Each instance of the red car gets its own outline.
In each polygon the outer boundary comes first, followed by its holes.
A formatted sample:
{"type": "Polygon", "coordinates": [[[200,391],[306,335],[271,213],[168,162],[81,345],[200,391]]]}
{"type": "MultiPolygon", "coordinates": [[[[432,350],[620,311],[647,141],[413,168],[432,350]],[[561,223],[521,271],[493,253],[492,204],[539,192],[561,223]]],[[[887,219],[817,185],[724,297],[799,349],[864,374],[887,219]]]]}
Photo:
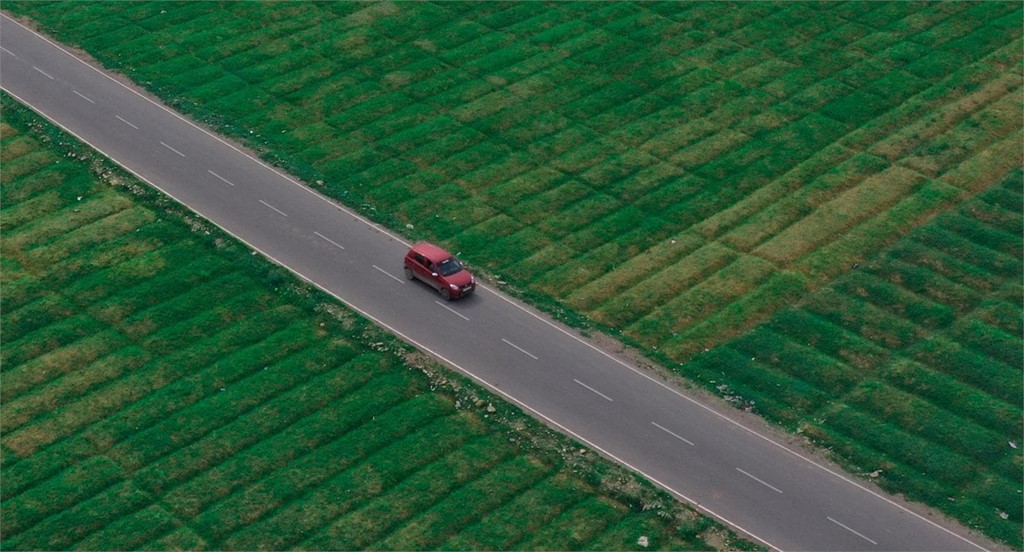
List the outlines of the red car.
{"type": "Polygon", "coordinates": [[[406,255],[404,261],[404,270],[406,278],[410,280],[417,278],[436,289],[444,300],[448,300],[463,297],[472,293],[475,289],[475,280],[471,273],[453,256],[442,248],[427,242],[421,242],[413,246],[406,255]]]}

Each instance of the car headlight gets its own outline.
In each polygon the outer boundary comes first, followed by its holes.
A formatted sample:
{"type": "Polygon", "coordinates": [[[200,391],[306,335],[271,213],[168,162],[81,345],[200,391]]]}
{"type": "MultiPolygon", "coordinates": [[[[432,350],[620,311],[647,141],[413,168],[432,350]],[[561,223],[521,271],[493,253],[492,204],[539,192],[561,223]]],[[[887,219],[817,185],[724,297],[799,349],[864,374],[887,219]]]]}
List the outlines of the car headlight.
{"type": "Polygon", "coordinates": [[[451,284],[449,285],[452,290],[458,290],[459,288],[458,286],[454,284],[451,284]]]}

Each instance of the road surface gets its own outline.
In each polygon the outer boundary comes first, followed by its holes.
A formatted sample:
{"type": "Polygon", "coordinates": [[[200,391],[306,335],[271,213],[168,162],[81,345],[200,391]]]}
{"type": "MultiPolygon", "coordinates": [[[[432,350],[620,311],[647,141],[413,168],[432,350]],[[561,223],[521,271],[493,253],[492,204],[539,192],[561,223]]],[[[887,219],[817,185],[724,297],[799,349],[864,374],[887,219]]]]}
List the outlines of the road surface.
{"type": "Polygon", "coordinates": [[[404,280],[401,261],[409,244],[269,167],[111,77],[3,14],[0,18],[0,88],[159,189],[259,251],[421,349],[501,395],[533,415],[648,478],[666,490],[765,546],[786,550],[982,550],[962,528],[947,529],[814,460],[765,436],[763,424],[735,422],[732,413],[703,405],[685,393],[588,344],[575,333],[485,286],[467,300],[445,303],[424,284],[404,280]]]}

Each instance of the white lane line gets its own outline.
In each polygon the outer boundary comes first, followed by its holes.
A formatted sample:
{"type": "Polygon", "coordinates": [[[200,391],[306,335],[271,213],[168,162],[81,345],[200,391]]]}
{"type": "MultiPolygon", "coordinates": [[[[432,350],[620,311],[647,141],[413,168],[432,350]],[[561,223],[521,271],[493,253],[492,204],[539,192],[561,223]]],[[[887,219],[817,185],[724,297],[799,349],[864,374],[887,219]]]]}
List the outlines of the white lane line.
{"type": "Polygon", "coordinates": [[[74,94],[78,95],[78,96],[87,101],[90,103],[95,104],[95,101],[84,95],[76,90],[72,90],[74,94]]]}
{"type": "Polygon", "coordinates": [[[40,73],[51,80],[55,80],[54,77],[48,74],[41,69],[33,65],[33,69],[40,73]]]}
{"type": "Polygon", "coordinates": [[[7,49],[0,46],[0,51],[4,52],[16,58],[19,57],[14,54],[14,53],[7,49]]]}
{"type": "Polygon", "coordinates": [[[259,200],[260,203],[280,214],[283,216],[287,217],[288,215],[282,211],[278,209],[266,202],[262,200],[259,200]]]}
{"type": "Polygon", "coordinates": [[[684,442],[694,447],[694,443],[682,437],[668,429],[662,426],[657,423],[652,421],[651,424],[679,440],[684,442]]]}
{"type": "Polygon", "coordinates": [[[375,265],[372,265],[373,268],[379,271],[398,282],[403,285],[407,284],[405,281],[395,276],[383,269],[375,265]]]}
{"type": "MultiPolygon", "coordinates": [[[[332,296],[343,304],[456,370],[554,427],[650,480],[656,485],[701,511],[746,535],[776,552],[782,549],[668,484],[663,482],[581,434],[566,426],[431,348],[426,344],[415,339],[295,269],[287,265],[245,238],[218,224],[199,211],[195,211],[226,233],[311,285],[332,296]]],[[[379,231],[402,244],[410,246],[408,242],[336,203],[330,201],[279,172],[257,159],[212,134],[165,107],[156,103],[76,57],[59,45],[19,24],[40,39],[109,80],[211,137],[323,201],[338,208],[371,228],[379,231]]],[[[24,98],[5,90],[13,97],[80,141],[89,145],[136,177],[179,203],[184,204],[179,198],[115,158],[24,98]]],[[[522,310],[628,368],[629,365],[531,312],[492,289],[485,288],[499,298],[522,310]]],[[[911,511],[903,509],[984,552],[988,550],[911,511]]],[[[671,390],[668,386],[644,374],[634,367],[630,369],[671,390]]],[[[0,12],[0,18],[18,23],[0,12]]],[[[733,421],[739,427],[748,429],[733,421]]]]}
{"type": "Polygon", "coordinates": [[[783,494],[783,491],[762,480],[747,472],[737,467],[736,470],[750,478],[773,490],[779,494],[783,494]]]}
{"type": "Polygon", "coordinates": [[[337,243],[316,231],[314,231],[314,234],[331,244],[344,251],[345,247],[337,243]]]}
{"type": "MultiPolygon", "coordinates": [[[[387,329],[407,342],[423,350],[499,395],[615,461],[638,473],[685,502],[773,550],[781,549],[749,530],[646,472],[533,407],[417,340],[342,297],[294,268],[288,266],[240,235],[230,231],[197,210],[199,214],[224,231],[275,263],[381,326],[387,329]]],[[[59,44],[0,13],[0,18],[20,27],[99,75],[217,141],[321,201],[339,209],[370,227],[407,246],[409,242],[336,202],[328,199],[248,153],[190,121],[167,107],[156,102],[79,58],[59,44]]],[[[485,289],[504,301],[601,354],[700,407],[709,411],[731,423],[796,455],[869,493],[874,495],[963,541],[981,551],[986,550],[973,542],[914,512],[810,460],[700,403],[576,336],[548,320],[542,318],[489,287],[480,285],[485,289]]],[[[9,94],[41,115],[52,123],[111,159],[139,179],[180,203],[185,204],[170,192],[118,160],[27,100],[7,90],[9,94]]]]}
{"type": "MultiPolygon", "coordinates": [[[[715,416],[853,486],[982,552],[987,552],[986,548],[931,520],[767,436],[702,403],[575,335],[551,321],[541,317],[492,288],[481,283],[480,287],[516,308],[546,324],[614,362],[715,416]]],[[[616,461],[639,473],[684,501],[774,550],[781,549],[763,538],[640,469],[530,406],[468,370],[349,302],[276,259],[239,236],[221,228],[228,233],[262,254],[380,325],[385,327],[408,342],[424,350],[500,395],[616,461]]],[[[321,201],[344,212],[375,230],[404,245],[411,246],[406,240],[333,200],[327,198],[224,139],[201,127],[164,105],[160,104],[81,59],[61,45],[1,13],[0,17],[20,27],[102,77],[227,147],[321,201]]],[[[26,100],[6,90],[22,103],[29,106],[56,125],[110,158],[114,158],[26,100]]],[[[128,167],[123,168],[170,197],[175,197],[128,167]]]]}
{"type": "Polygon", "coordinates": [[[574,379],[575,382],[580,385],[598,395],[610,402],[613,402],[613,399],[602,393],[582,382],[577,379],[574,379]]]}
{"type": "Polygon", "coordinates": [[[208,170],[208,173],[222,181],[227,184],[231,186],[235,186],[235,184],[229,181],[223,177],[216,173],[211,170],[208,170]]]}
{"type": "Polygon", "coordinates": [[[438,301],[435,300],[435,303],[456,315],[462,318],[467,321],[470,321],[467,317],[438,301]]]}
{"type": "Polygon", "coordinates": [[[527,355],[535,360],[539,358],[518,346],[514,344],[506,339],[502,338],[502,341],[514,348],[527,355]]]}
{"type": "MultiPolygon", "coordinates": [[[[693,506],[774,550],[780,548],[656,478],[530,406],[456,363],[346,300],[237,235],[221,227],[226,232],[272,261],[286,269],[412,344],[424,350],[467,376],[561,430],[647,478],[659,486],[693,506]]],[[[552,322],[538,315],[486,285],[479,285],[500,299],[644,378],[702,409],[843,481],[934,527],[982,552],[988,551],[978,544],[913,511],[751,428],[703,404],[593,345],[552,322]]],[[[229,148],[312,196],[342,211],[388,237],[407,246],[412,245],[401,237],[333,200],[329,199],[243,150],[103,72],[75,55],[59,44],[5,15],[0,14],[0,18],[18,26],[108,80],[229,148]]],[[[114,158],[26,100],[6,90],[10,94],[62,129],[110,158],[114,158]]],[[[179,202],[176,197],[128,167],[122,165],[128,172],[179,202]]],[[[132,127],[137,127],[117,117],[132,127]]]]}
{"type": "MultiPolygon", "coordinates": [[[[285,267],[302,279],[324,291],[370,319],[387,328],[403,339],[427,351],[434,356],[500,395],[504,397],[572,436],[600,451],[609,457],[645,476],[656,484],[683,500],[688,502],[700,511],[705,512],[726,524],[737,529],[747,535],[773,549],[778,550],[775,546],[726,518],[707,508],[698,502],[684,495],[670,486],[665,484],[599,446],[522,402],[443,356],[411,338],[359,308],[300,273],[289,267],[285,267]]],[[[759,437],[823,470],[900,509],[980,550],[986,550],[977,544],[894,502],[819,464],[801,455],[741,424],[719,413],[711,411],[716,415],[754,435],[759,437]]],[[[336,207],[370,227],[387,235],[398,242],[408,245],[406,241],[383,228],[332,201],[320,198],[324,201],[336,207]]],[[[634,368],[589,344],[565,330],[546,320],[540,319],[544,322],[606,356],[658,384],[668,387],[634,368]]],[[[84,65],[155,105],[160,109],[170,113],[208,135],[213,136],[209,132],[196,126],[168,109],[142,96],[130,88],[97,70],[83,61],[79,60],[84,65]]],[[[265,164],[254,157],[232,146],[218,137],[213,138],[217,140],[259,164],[265,168],[297,186],[302,185],[265,164]]],[[[86,143],[88,142],[44,112],[23,99],[18,99],[58,126],[86,143]]],[[[240,240],[281,266],[285,265],[257,247],[238,236],[222,228],[226,232],[240,240]]],[[[493,293],[503,300],[539,319],[540,317],[508,299],[499,295],[496,290],[484,288],[493,293]]],[[[42,40],[68,55],[73,59],[77,59],[65,49],[38,34],[33,33],[42,40]]],[[[161,189],[152,182],[129,168],[125,166],[126,170],[155,188],[161,189]]],[[[3,15],[4,19],[16,24],[22,25],[3,15]]],[[[122,121],[134,128],[138,128],[119,117],[122,121]]],[[[316,195],[314,191],[304,190],[310,193],[316,195]]],[[[669,390],[681,395],[677,390],[669,390]]],[[[711,410],[702,404],[700,407],[711,410]]],[[[692,401],[688,396],[683,398],[692,401]]],[[[169,195],[166,191],[160,190],[169,195]]]]}
{"type": "Polygon", "coordinates": [[[139,129],[139,127],[118,115],[115,115],[115,118],[134,129],[139,129]]]}
{"type": "Polygon", "coordinates": [[[187,157],[182,153],[166,143],[161,141],[160,144],[171,151],[184,158],[185,157],[187,157]]]}
{"type": "Polygon", "coordinates": [[[874,545],[878,544],[877,542],[860,533],[840,522],[830,517],[827,517],[828,520],[852,533],[874,545]]]}
{"type": "MultiPolygon", "coordinates": [[[[222,227],[222,229],[260,253],[380,325],[388,329],[408,342],[424,350],[500,395],[616,461],[639,473],[684,501],[774,550],[781,549],[763,538],[709,508],[619,457],[497,387],[470,371],[339,296],[296,270],[291,268],[246,240],[222,227]]],[[[480,285],[485,289],[504,301],[591,349],[702,409],[866,492],[982,551],[986,549],[913,511],[822,465],[774,440],[703,404],[593,345],[552,322],[539,316],[488,286],[480,285]]],[[[4,15],[3,18],[24,28],[45,42],[104,77],[231,149],[320,200],[344,212],[374,229],[407,246],[412,244],[392,232],[334,201],[327,198],[222,138],[199,126],[167,107],[154,101],[82,60],[60,45],[4,15]]],[[[132,174],[172,197],[169,193],[129,168],[125,167],[132,174]]],[[[78,135],[38,109],[34,108],[53,123],[77,137],[78,135]]],[[[27,105],[32,105],[20,98],[27,105]]]]}

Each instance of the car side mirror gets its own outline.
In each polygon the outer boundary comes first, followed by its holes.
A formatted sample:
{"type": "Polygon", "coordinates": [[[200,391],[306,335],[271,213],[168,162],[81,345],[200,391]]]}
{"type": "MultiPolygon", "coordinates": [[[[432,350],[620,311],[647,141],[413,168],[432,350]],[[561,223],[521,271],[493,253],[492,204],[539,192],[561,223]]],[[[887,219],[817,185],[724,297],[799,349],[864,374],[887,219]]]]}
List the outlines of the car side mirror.
{"type": "Polygon", "coordinates": [[[438,273],[434,272],[432,272],[431,275],[433,277],[438,277],[438,273]]]}

